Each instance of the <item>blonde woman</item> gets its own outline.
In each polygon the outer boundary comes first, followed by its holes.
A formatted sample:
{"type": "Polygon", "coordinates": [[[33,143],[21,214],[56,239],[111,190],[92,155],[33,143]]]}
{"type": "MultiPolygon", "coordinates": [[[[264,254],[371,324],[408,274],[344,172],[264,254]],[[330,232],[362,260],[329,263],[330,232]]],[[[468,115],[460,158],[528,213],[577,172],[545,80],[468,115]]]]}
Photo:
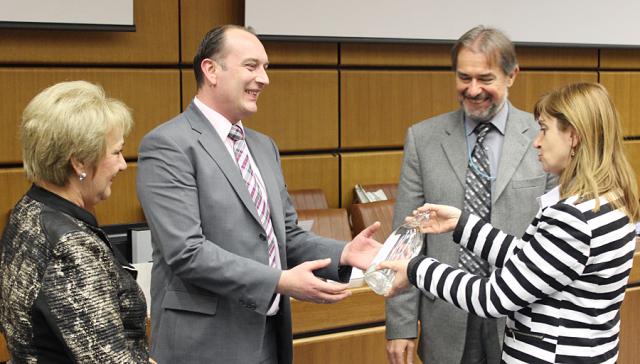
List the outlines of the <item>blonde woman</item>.
{"type": "Polygon", "coordinates": [[[44,90],[29,103],[23,113],[21,129],[24,168],[33,185],[13,209],[3,235],[0,256],[0,323],[14,362],[97,363],[149,363],[145,334],[146,305],[143,294],[128,270],[126,261],[118,257],[91,212],[96,204],[110,197],[112,180],[127,167],[122,155],[125,136],[133,126],[129,109],[120,101],[106,97],[102,88],[83,81],[59,83],[44,90]]]}
{"type": "Polygon", "coordinates": [[[557,363],[572,362],[615,363],[618,355],[619,312],[624,296],[635,247],[633,222],[639,219],[638,189],[633,171],[625,157],[618,114],[606,90],[599,84],[582,83],[566,86],[543,97],[536,103],[534,114],[542,129],[534,142],[544,169],[559,176],[560,186],[540,198],[541,208],[521,239],[503,233],[477,217],[450,206],[426,204],[419,211],[430,211],[430,220],[422,226],[424,232],[433,234],[454,231],[454,241],[472,250],[495,267],[489,278],[481,278],[425,257],[417,257],[410,261],[383,262],[379,267],[392,269],[399,272],[389,295],[395,294],[410,283],[460,308],[483,317],[507,317],[502,359],[506,363],[557,363]]]}

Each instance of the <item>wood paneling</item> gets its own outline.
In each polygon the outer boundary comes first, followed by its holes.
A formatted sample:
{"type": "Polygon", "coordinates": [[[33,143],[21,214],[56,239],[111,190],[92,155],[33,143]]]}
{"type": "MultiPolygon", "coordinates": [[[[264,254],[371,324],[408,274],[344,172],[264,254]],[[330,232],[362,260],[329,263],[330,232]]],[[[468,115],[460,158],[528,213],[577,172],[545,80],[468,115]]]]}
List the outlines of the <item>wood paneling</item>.
{"type": "Polygon", "coordinates": [[[337,303],[328,305],[324,304],[318,304],[291,299],[293,333],[298,334],[350,326],[360,324],[380,322],[385,320],[384,297],[376,294],[369,288],[365,286],[361,286],[356,288],[350,288],[353,295],[337,303]]]}
{"type": "MultiPolygon", "coordinates": [[[[119,173],[113,181],[110,197],[96,206],[96,217],[100,225],[106,225],[128,223],[132,223],[144,221],[144,216],[138,201],[135,188],[136,170],[136,164],[131,162],[126,170],[119,173]]],[[[0,169],[0,185],[3,186],[3,192],[0,196],[0,232],[4,229],[10,211],[29,188],[30,182],[26,179],[22,168],[11,168],[9,169],[0,169]]]]}
{"type": "Polygon", "coordinates": [[[370,43],[341,43],[340,52],[340,60],[341,64],[351,66],[355,65],[378,66],[426,66],[451,67],[450,54],[451,45],[415,44],[370,43]]]}
{"type": "Polygon", "coordinates": [[[3,169],[0,169],[0,186],[2,186],[2,193],[0,193],[0,231],[3,231],[9,216],[11,210],[30,187],[30,183],[27,179],[22,168],[7,168],[3,169]]]}
{"type": "Polygon", "coordinates": [[[156,125],[169,119],[180,111],[179,71],[164,70],[99,69],[93,68],[0,68],[0,92],[3,96],[0,100],[0,123],[4,131],[0,134],[0,163],[18,163],[22,161],[20,144],[18,134],[22,112],[30,100],[43,89],[58,82],[81,79],[102,85],[109,97],[120,99],[132,109],[135,126],[126,141],[124,155],[130,158],[136,157],[139,142],[144,135],[156,125]]]}
{"type": "Polygon", "coordinates": [[[380,326],[370,328],[317,336],[301,339],[297,339],[293,341],[294,358],[294,363],[299,364],[324,364],[328,363],[335,364],[368,363],[366,364],[387,364],[385,330],[384,326],[380,326]]]}
{"type": "MultiPolygon", "coordinates": [[[[258,113],[243,121],[248,126],[272,137],[276,142],[281,151],[289,151],[335,149],[338,145],[338,73],[334,70],[270,70],[268,74],[270,79],[270,84],[261,94],[258,103],[258,113]]],[[[195,93],[195,81],[191,71],[183,70],[183,107],[187,106],[195,93]],[[188,90],[194,90],[191,94],[188,90]]]]}
{"type": "Polygon", "coordinates": [[[605,69],[617,68],[628,69],[640,69],[640,49],[625,49],[605,48],[600,50],[600,68],[605,69]]]}
{"type": "Polygon", "coordinates": [[[342,161],[341,166],[341,207],[350,207],[353,195],[353,187],[358,184],[398,183],[402,164],[403,151],[387,151],[383,152],[342,153],[341,156],[342,161]]]}
{"type": "Polygon", "coordinates": [[[625,151],[627,158],[635,172],[637,181],[640,183],[640,140],[634,140],[632,141],[625,141],[624,144],[625,151]]]}
{"type": "Polygon", "coordinates": [[[623,132],[625,136],[640,136],[640,99],[640,72],[600,72],[600,83],[606,87],[618,110],[623,128],[623,132]]]}
{"type": "Polygon", "coordinates": [[[640,305],[640,286],[635,288],[627,289],[624,301],[621,310],[620,341],[618,363],[623,364],[629,364],[636,363],[640,357],[640,310],[637,309],[640,305]]]}
{"type": "MultiPolygon", "coordinates": [[[[195,53],[203,37],[208,31],[217,26],[227,24],[234,24],[243,25],[244,21],[244,1],[238,0],[179,0],[180,14],[180,21],[179,25],[180,33],[180,44],[181,54],[180,61],[184,64],[192,64],[195,53]]],[[[177,22],[172,26],[177,27],[177,22]]]]}
{"type": "Polygon", "coordinates": [[[289,190],[312,189],[321,189],[325,194],[329,207],[335,208],[339,207],[339,160],[338,156],[329,154],[322,154],[320,155],[290,156],[282,156],[282,164],[283,174],[289,190]]]}
{"type": "Polygon", "coordinates": [[[407,128],[417,122],[435,115],[456,109],[458,105],[455,89],[455,81],[453,72],[447,71],[342,71],[341,78],[341,146],[345,148],[403,146],[407,128]]]}
{"type": "Polygon", "coordinates": [[[598,64],[598,48],[581,48],[559,47],[523,47],[516,48],[519,65],[524,68],[546,68],[550,69],[573,68],[597,68],[598,64]]]}
{"type": "Polygon", "coordinates": [[[127,169],[119,173],[113,181],[111,192],[111,196],[106,200],[96,205],[96,217],[99,224],[104,225],[131,223],[141,222],[145,221],[144,214],[137,198],[136,187],[136,179],[137,163],[129,163],[127,169]]]}
{"type": "Polygon", "coordinates": [[[597,72],[573,72],[551,71],[526,71],[519,74],[510,90],[509,98],[513,105],[520,109],[531,113],[535,104],[540,96],[561,86],[576,82],[597,82],[597,72]]]}
{"type": "Polygon", "coordinates": [[[55,63],[78,64],[129,64],[133,63],[146,64],[175,64],[178,60],[178,6],[174,0],[135,0],[134,5],[134,19],[136,28],[136,32],[74,31],[0,29],[0,63],[25,63],[36,64],[55,63]]]}
{"type": "Polygon", "coordinates": [[[337,65],[338,61],[338,48],[337,43],[321,42],[312,43],[310,42],[297,42],[265,41],[263,43],[268,55],[270,64],[303,65],[337,65]]]}

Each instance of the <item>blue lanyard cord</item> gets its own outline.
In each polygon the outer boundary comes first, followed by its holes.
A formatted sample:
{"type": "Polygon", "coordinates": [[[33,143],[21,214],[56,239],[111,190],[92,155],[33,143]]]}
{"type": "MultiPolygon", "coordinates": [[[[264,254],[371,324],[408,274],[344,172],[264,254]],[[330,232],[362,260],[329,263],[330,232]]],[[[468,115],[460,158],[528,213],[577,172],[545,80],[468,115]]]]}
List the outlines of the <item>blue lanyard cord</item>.
{"type": "Polygon", "coordinates": [[[483,178],[488,180],[493,181],[497,178],[496,177],[489,175],[486,174],[473,160],[472,155],[472,151],[468,142],[466,122],[463,121],[463,123],[465,134],[465,142],[467,147],[468,157],[468,167],[472,168],[476,174],[483,178]]]}

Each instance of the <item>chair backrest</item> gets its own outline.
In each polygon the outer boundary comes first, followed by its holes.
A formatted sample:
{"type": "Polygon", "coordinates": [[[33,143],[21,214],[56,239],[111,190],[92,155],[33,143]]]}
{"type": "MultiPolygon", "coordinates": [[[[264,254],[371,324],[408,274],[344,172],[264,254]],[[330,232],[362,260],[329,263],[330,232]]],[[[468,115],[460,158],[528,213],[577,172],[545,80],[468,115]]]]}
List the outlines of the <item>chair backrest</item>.
{"type": "Polygon", "coordinates": [[[379,201],[375,202],[351,205],[351,218],[353,229],[353,234],[355,235],[376,221],[381,221],[381,227],[376,233],[373,238],[382,243],[389,235],[392,231],[394,200],[387,200],[385,201],[379,201]]]}
{"type": "Polygon", "coordinates": [[[0,332],[0,363],[8,362],[11,358],[4,335],[0,332]]]}
{"type": "Polygon", "coordinates": [[[322,189],[304,189],[302,190],[290,190],[289,193],[294,206],[297,209],[325,209],[329,208],[326,197],[322,189]]]}
{"type": "Polygon", "coordinates": [[[307,209],[298,210],[298,220],[312,220],[313,224],[311,228],[311,231],[319,235],[339,240],[350,241],[352,237],[346,209],[339,208],[341,209],[307,209]]]}

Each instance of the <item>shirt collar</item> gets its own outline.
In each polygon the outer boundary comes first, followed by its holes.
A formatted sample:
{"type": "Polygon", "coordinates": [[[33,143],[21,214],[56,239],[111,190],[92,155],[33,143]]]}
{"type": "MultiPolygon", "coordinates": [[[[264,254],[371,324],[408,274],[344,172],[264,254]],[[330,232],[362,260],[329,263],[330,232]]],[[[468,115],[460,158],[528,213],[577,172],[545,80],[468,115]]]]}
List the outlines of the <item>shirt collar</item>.
{"type": "Polygon", "coordinates": [[[48,206],[56,210],[62,211],[64,213],[84,222],[92,228],[98,229],[98,224],[96,218],[90,212],[66,199],[48,190],[33,184],[27,194],[31,198],[48,206]]]}
{"type": "MultiPolygon", "coordinates": [[[[225,117],[201,101],[196,97],[192,100],[196,106],[203,114],[212,125],[223,142],[227,139],[230,131],[233,124],[225,117]]],[[[242,130],[244,135],[246,135],[242,122],[243,121],[238,121],[237,124],[242,130]]]]}
{"type": "MultiPolygon", "coordinates": [[[[489,121],[494,127],[497,130],[504,136],[509,109],[509,102],[505,101],[504,105],[498,113],[489,121]]],[[[465,124],[467,136],[471,135],[480,122],[470,118],[465,114],[464,122],[465,124]]]]}
{"type": "Polygon", "coordinates": [[[560,201],[560,187],[559,185],[557,186],[541,196],[537,198],[538,203],[541,209],[554,205],[560,201]]]}

